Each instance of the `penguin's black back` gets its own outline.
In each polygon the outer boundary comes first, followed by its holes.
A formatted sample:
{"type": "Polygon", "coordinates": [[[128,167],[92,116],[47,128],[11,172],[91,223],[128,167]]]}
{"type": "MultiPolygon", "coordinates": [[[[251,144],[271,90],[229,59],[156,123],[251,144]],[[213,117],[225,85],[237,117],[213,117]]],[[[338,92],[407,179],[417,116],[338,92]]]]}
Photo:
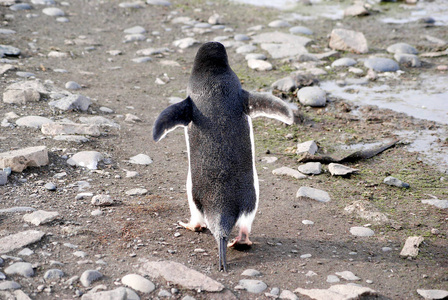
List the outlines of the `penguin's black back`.
{"type": "Polygon", "coordinates": [[[254,184],[254,170],[250,127],[247,114],[248,100],[235,73],[230,68],[224,46],[218,43],[207,43],[200,48],[196,57],[189,83],[188,92],[193,102],[192,122],[189,129],[190,172],[191,170],[193,200],[198,208],[205,216],[213,233],[228,236],[238,217],[245,213],[249,213],[255,209],[256,201],[256,194],[254,184]]]}

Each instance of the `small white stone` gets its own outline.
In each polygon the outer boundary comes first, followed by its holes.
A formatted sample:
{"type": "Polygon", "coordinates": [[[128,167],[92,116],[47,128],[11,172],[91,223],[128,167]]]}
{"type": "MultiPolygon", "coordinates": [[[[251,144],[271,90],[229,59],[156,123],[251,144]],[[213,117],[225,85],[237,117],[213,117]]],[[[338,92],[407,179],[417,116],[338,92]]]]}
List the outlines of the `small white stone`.
{"type": "Polygon", "coordinates": [[[128,286],[137,291],[144,293],[150,293],[155,289],[155,285],[152,282],[138,274],[129,274],[125,276],[121,279],[121,280],[124,285],[128,286]]]}
{"type": "Polygon", "coordinates": [[[336,272],[335,274],[341,277],[346,280],[353,281],[358,281],[362,279],[360,278],[350,271],[344,271],[342,272],[336,272]]]}
{"type": "Polygon", "coordinates": [[[307,225],[314,225],[314,222],[310,220],[302,220],[302,224],[307,225]]]}
{"type": "Polygon", "coordinates": [[[143,154],[139,154],[130,158],[129,162],[134,164],[147,165],[151,164],[154,161],[147,155],[143,154]]]}
{"type": "Polygon", "coordinates": [[[272,64],[269,63],[269,62],[262,60],[254,59],[250,59],[252,60],[248,60],[248,64],[249,68],[259,71],[269,71],[273,69],[272,64]]]}
{"type": "Polygon", "coordinates": [[[260,276],[261,274],[262,273],[257,270],[253,269],[246,269],[246,271],[245,269],[241,275],[244,276],[254,277],[255,276],[260,276]]]}
{"type": "Polygon", "coordinates": [[[114,202],[110,195],[100,194],[99,195],[95,195],[91,200],[91,204],[95,206],[109,206],[113,204],[114,202]]]}
{"type": "Polygon", "coordinates": [[[374,231],[369,228],[363,227],[351,227],[350,229],[350,233],[353,235],[363,237],[369,237],[374,235],[374,231]]]}

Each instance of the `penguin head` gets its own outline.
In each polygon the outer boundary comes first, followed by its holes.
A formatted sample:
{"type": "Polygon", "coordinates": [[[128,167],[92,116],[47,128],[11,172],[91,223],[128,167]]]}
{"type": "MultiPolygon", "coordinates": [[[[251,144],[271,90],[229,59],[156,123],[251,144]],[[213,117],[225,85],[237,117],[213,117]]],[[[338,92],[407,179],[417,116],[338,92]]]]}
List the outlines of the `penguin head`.
{"type": "Polygon", "coordinates": [[[196,55],[194,62],[193,69],[193,73],[200,72],[214,71],[213,72],[219,71],[223,72],[227,71],[230,67],[228,61],[227,53],[225,47],[221,43],[217,42],[207,42],[200,47],[196,55]]]}

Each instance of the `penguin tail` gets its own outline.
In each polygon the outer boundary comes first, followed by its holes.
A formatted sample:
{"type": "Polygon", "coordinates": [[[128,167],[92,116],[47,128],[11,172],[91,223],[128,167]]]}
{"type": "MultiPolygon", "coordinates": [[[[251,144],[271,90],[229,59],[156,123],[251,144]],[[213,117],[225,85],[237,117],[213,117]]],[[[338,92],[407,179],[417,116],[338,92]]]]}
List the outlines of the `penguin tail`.
{"type": "Polygon", "coordinates": [[[227,242],[227,237],[222,237],[222,236],[218,239],[219,257],[219,271],[227,272],[226,258],[227,242]]]}

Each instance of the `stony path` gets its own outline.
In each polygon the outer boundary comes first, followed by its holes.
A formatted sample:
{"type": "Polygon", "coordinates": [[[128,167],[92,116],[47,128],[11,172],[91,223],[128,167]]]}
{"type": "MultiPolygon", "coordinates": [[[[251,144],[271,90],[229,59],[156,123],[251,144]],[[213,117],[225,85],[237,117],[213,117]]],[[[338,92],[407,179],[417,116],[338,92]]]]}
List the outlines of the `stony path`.
{"type": "MultiPolygon", "coordinates": [[[[344,246],[346,261],[336,267],[319,258],[319,244],[309,253],[296,246],[286,251],[282,242],[258,236],[267,242],[263,246],[281,250],[274,257],[294,258],[294,266],[283,267],[285,278],[271,280],[271,275],[279,272],[266,262],[260,262],[249,252],[232,258],[245,267],[226,276],[210,270],[215,258],[213,243],[201,241],[209,237],[189,235],[174,223],[185,216],[184,171],[176,168],[185,162],[185,153],[178,146],[180,132],[169,145],[149,146],[151,126],[155,116],[167,105],[182,100],[191,63],[197,45],[208,40],[220,41],[226,46],[240,73],[246,68],[263,75],[277,92],[286,94],[296,91],[294,107],[326,107],[332,100],[316,82],[321,77],[338,71],[343,81],[369,84],[378,80],[394,80],[402,69],[418,69],[430,63],[433,72],[447,72],[446,60],[437,59],[446,55],[446,37],[425,37],[436,45],[424,54],[405,42],[390,43],[381,55],[373,55],[364,32],[334,27],[329,32],[328,48],[312,47],[322,37],[312,30],[276,13],[270,15],[272,20],[257,19],[258,25],[246,26],[243,20],[228,21],[229,12],[222,13],[210,7],[193,6],[186,1],[153,0],[129,2],[107,1],[70,2],[47,0],[33,0],[19,3],[13,0],[0,0],[3,22],[0,32],[1,80],[2,93],[0,147],[0,299],[65,299],[76,297],[83,299],[233,299],[237,298],[322,299],[361,299],[368,296],[406,298],[442,299],[448,296],[446,282],[425,283],[425,288],[403,287],[407,283],[394,278],[407,293],[384,295],[382,288],[386,279],[364,271],[358,275],[353,261],[370,260],[376,255],[384,258],[391,253],[395,260],[415,259],[428,238],[446,246],[446,227],[431,229],[431,236],[404,236],[398,245],[372,227],[372,223],[391,224],[389,217],[366,201],[358,200],[342,209],[362,220],[359,224],[344,220],[345,231],[343,241],[354,241],[352,246],[344,246]],[[358,254],[354,249],[371,242],[382,245],[376,253],[358,254]],[[297,70],[286,76],[279,70],[286,65],[297,70]],[[254,259],[253,263],[241,263],[248,257],[254,259]],[[185,235],[183,243],[175,242],[185,235]]],[[[329,175],[347,178],[364,170],[341,164],[331,164],[327,167],[318,162],[298,164],[269,153],[259,159],[268,182],[281,182],[288,187],[281,191],[293,200],[310,206],[331,204],[337,201],[330,186],[316,188],[314,179],[329,175]]],[[[284,138],[293,144],[292,155],[324,151],[314,140],[296,141],[291,133],[284,138]]],[[[380,180],[389,191],[400,193],[414,186],[395,177],[381,175],[380,180]]],[[[448,201],[429,194],[427,199],[419,199],[418,205],[446,212],[448,201]]],[[[306,230],[323,225],[317,214],[309,213],[309,221],[304,215],[296,221],[306,230]]],[[[356,5],[346,9],[347,16],[361,16],[375,11],[365,6],[356,5]]],[[[434,254],[440,267],[447,267],[447,251],[442,246],[441,253],[434,254]]],[[[333,234],[322,231],[313,234],[324,240],[333,234]]],[[[341,254],[328,248],[332,256],[329,261],[341,254]]],[[[440,176],[441,185],[447,178],[440,176]]]]}

